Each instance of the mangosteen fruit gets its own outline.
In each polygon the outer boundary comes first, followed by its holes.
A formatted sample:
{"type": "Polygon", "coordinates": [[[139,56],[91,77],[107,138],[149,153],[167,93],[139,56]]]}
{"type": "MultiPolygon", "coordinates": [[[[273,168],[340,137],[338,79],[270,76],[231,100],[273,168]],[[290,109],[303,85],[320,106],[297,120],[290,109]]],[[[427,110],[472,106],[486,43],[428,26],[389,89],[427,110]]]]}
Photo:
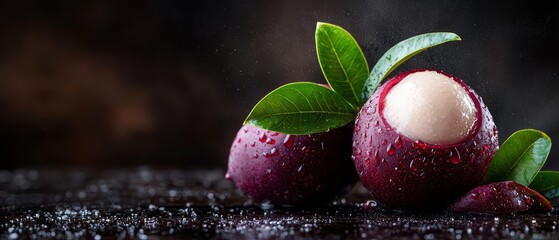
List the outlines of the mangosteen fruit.
{"type": "Polygon", "coordinates": [[[529,188],[512,181],[506,181],[502,182],[497,182],[484,185],[475,188],[464,195],[456,201],[450,206],[449,210],[455,212],[465,212],[489,214],[509,214],[533,211],[548,211],[552,209],[552,205],[547,199],[537,192],[529,188]]]}
{"type": "Polygon", "coordinates": [[[496,126],[490,113],[480,97],[460,79],[436,70],[414,70],[400,74],[383,84],[364,105],[356,117],[353,139],[353,159],[360,179],[363,184],[380,203],[392,209],[421,211],[444,208],[456,198],[482,183],[488,165],[499,146],[496,126]]]}
{"type": "Polygon", "coordinates": [[[268,203],[274,205],[287,205],[294,206],[323,204],[334,200],[348,193],[357,180],[357,174],[351,156],[352,124],[325,132],[306,135],[292,135],[266,130],[250,125],[243,126],[239,131],[231,147],[226,178],[232,180],[243,193],[257,203],[268,203]]]}

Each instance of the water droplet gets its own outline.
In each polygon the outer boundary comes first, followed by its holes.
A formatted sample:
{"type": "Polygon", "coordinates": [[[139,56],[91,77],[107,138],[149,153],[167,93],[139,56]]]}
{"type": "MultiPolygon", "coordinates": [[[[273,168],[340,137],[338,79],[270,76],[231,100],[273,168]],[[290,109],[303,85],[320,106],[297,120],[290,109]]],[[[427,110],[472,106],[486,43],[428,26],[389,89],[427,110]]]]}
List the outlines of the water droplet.
{"type": "Polygon", "coordinates": [[[383,132],[382,128],[378,127],[380,128],[377,128],[377,133],[382,134],[383,132]]]}
{"type": "Polygon", "coordinates": [[[258,137],[260,138],[258,138],[260,142],[265,143],[266,143],[267,139],[267,137],[265,133],[264,132],[258,137]]]}
{"type": "Polygon", "coordinates": [[[486,144],[483,145],[482,154],[485,154],[488,149],[489,146],[486,144]]]}
{"type": "Polygon", "coordinates": [[[267,138],[265,142],[268,144],[275,144],[276,140],[275,142],[275,139],[269,138],[267,138]]]}
{"type": "Polygon", "coordinates": [[[230,174],[227,172],[225,175],[225,179],[230,180],[231,178],[230,174]]]}
{"type": "Polygon", "coordinates": [[[268,174],[272,172],[272,171],[269,167],[266,171],[268,174]]]}
{"type": "Polygon", "coordinates": [[[450,162],[453,164],[459,164],[461,162],[461,158],[459,153],[457,149],[455,149],[456,153],[455,155],[451,150],[450,155],[450,162]]]}
{"type": "Polygon", "coordinates": [[[416,147],[422,150],[425,150],[427,147],[425,143],[420,140],[416,140],[415,143],[414,147],[416,147]]]}
{"type": "Polygon", "coordinates": [[[248,132],[248,128],[249,127],[245,126],[243,128],[244,133],[247,133],[248,132]]]}
{"type": "Polygon", "coordinates": [[[388,145],[386,150],[389,156],[392,156],[394,154],[395,150],[393,146],[391,145],[393,144],[390,144],[388,145]]]}
{"type": "Polygon", "coordinates": [[[292,138],[292,136],[288,134],[284,139],[283,143],[285,147],[289,148],[293,146],[294,138],[293,136],[292,138]]]}
{"type": "Polygon", "coordinates": [[[400,136],[399,136],[395,139],[395,143],[394,141],[396,147],[399,148],[401,148],[403,146],[402,139],[401,141],[400,136]]]}
{"type": "Polygon", "coordinates": [[[272,148],[270,151],[270,153],[271,155],[275,155],[277,153],[277,149],[276,148],[272,148]]]}
{"type": "Polygon", "coordinates": [[[378,127],[379,125],[379,121],[377,120],[373,123],[375,124],[373,125],[378,127]]]}
{"type": "Polygon", "coordinates": [[[417,171],[418,167],[418,164],[414,164],[415,162],[416,161],[412,160],[410,162],[409,168],[410,166],[411,171],[415,171],[413,172],[417,171]]]}
{"type": "Polygon", "coordinates": [[[532,198],[528,196],[524,196],[525,203],[529,206],[530,206],[534,203],[533,202],[532,198]]]}
{"type": "Polygon", "coordinates": [[[372,114],[370,113],[374,113],[374,107],[370,106],[369,106],[366,111],[368,112],[366,113],[372,114]]]}
{"type": "Polygon", "coordinates": [[[479,200],[480,199],[480,195],[478,193],[474,192],[470,194],[473,199],[475,200],[479,200]]]}
{"type": "Polygon", "coordinates": [[[301,172],[303,168],[304,164],[303,164],[299,166],[298,171],[299,172],[301,172]]]}
{"type": "Polygon", "coordinates": [[[386,145],[387,144],[387,140],[385,139],[384,138],[381,142],[382,145],[386,145]]]}
{"type": "Polygon", "coordinates": [[[259,155],[258,153],[254,153],[252,156],[253,159],[258,159],[259,155]]]}

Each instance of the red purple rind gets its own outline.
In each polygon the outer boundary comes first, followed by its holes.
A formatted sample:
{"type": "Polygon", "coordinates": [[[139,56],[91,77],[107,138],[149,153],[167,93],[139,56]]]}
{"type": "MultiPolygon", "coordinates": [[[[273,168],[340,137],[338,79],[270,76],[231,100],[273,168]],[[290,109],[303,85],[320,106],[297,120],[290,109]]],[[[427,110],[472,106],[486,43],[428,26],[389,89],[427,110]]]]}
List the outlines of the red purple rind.
{"type": "Polygon", "coordinates": [[[245,195],[256,202],[263,203],[267,202],[278,205],[300,205],[321,204],[329,202],[346,194],[357,181],[357,176],[354,165],[350,158],[351,154],[351,125],[335,129],[328,132],[308,135],[288,135],[276,132],[264,130],[255,126],[244,125],[238,133],[231,148],[229,159],[227,177],[233,181],[245,195]]]}
{"type": "Polygon", "coordinates": [[[532,211],[548,211],[552,209],[552,205],[547,199],[537,192],[529,188],[512,181],[506,181],[487,184],[475,188],[464,195],[450,206],[449,210],[455,212],[465,212],[491,214],[508,214],[532,211]]]}
{"type": "Polygon", "coordinates": [[[396,132],[385,120],[381,115],[383,107],[379,103],[392,87],[408,75],[421,70],[413,70],[396,76],[378,88],[371,98],[367,101],[356,118],[353,139],[353,158],[360,179],[364,185],[378,201],[387,206],[394,209],[419,211],[443,208],[454,199],[476,186],[481,184],[490,161],[498,148],[498,139],[496,127],[490,113],[480,97],[460,80],[444,73],[463,87],[472,99],[477,109],[478,119],[475,126],[465,140],[458,143],[445,146],[428,144],[420,141],[414,141],[396,132]]]}

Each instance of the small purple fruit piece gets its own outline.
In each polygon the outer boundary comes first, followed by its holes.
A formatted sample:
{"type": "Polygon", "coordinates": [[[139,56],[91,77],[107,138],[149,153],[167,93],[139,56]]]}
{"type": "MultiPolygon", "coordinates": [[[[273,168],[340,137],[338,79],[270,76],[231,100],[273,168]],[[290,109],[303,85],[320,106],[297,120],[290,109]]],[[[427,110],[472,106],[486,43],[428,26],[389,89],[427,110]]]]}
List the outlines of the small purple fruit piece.
{"type": "Polygon", "coordinates": [[[455,212],[465,212],[491,214],[509,214],[533,211],[548,211],[552,209],[552,205],[547,199],[537,192],[529,188],[512,181],[506,181],[487,184],[475,188],[461,197],[450,206],[449,210],[455,212]]]}

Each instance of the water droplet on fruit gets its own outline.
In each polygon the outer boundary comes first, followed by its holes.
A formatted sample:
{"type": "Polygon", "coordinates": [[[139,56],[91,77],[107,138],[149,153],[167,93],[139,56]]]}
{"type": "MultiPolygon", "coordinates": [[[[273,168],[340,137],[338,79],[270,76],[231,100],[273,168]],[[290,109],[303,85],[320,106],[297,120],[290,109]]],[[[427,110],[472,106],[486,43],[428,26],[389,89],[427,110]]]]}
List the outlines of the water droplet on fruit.
{"type": "Polygon", "coordinates": [[[274,140],[276,139],[268,138],[266,141],[267,144],[275,144],[276,141],[274,140]]]}
{"type": "Polygon", "coordinates": [[[385,139],[384,138],[381,142],[382,145],[386,145],[387,144],[387,140],[385,139]]]}
{"type": "Polygon", "coordinates": [[[252,156],[253,159],[258,159],[259,155],[258,153],[254,153],[252,156]]]}
{"type": "Polygon", "coordinates": [[[383,132],[382,128],[378,127],[380,128],[377,128],[377,133],[382,134],[383,132]]]}
{"type": "Polygon", "coordinates": [[[292,136],[288,134],[284,139],[283,143],[285,147],[289,148],[292,147],[294,141],[294,137],[292,137],[292,136]]]}
{"type": "Polygon", "coordinates": [[[374,113],[374,107],[370,106],[369,106],[366,111],[368,112],[366,113],[372,114],[370,113],[374,113]]]}
{"type": "Polygon", "coordinates": [[[394,154],[395,150],[393,146],[391,145],[393,144],[390,144],[388,145],[386,150],[389,156],[392,156],[394,154]]]}
{"type": "Polygon", "coordinates": [[[451,150],[450,155],[450,162],[453,164],[459,164],[461,161],[460,155],[457,149],[455,149],[456,153],[455,155],[451,150]]]}
{"type": "Polygon", "coordinates": [[[414,160],[411,160],[410,163],[409,168],[410,166],[411,171],[415,171],[413,172],[417,171],[418,167],[418,165],[417,163],[416,165],[414,160]]]}
{"type": "Polygon", "coordinates": [[[267,137],[265,133],[264,132],[258,137],[260,138],[258,138],[260,142],[265,143],[266,143],[267,139],[267,137]]]}
{"type": "Polygon", "coordinates": [[[321,149],[324,150],[324,144],[325,143],[321,142],[321,149]]]}
{"type": "Polygon", "coordinates": [[[483,145],[482,154],[485,154],[488,149],[489,146],[486,144],[483,145]]]}
{"type": "Polygon", "coordinates": [[[480,198],[479,194],[475,192],[474,192],[470,194],[474,200],[479,200],[480,198]]]}
{"type": "Polygon", "coordinates": [[[227,172],[225,175],[225,179],[230,180],[231,178],[230,174],[227,172]]]}
{"type": "Polygon", "coordinates": [[[379,121],[377,120],[373,123],[375,124],[373,125],[378,127],[379,125],[379,121]]]}
{"type": "Polygon", "coordinates": [[[243,128],[244,133],[247,133],[248,132],[248,128],[249,127],[245,126],[243,128]]]}
{"type": "Polygon", "coordinates": [[[307,146],[304,146],[300,149],[306,152],[310,151],[305,147],[307,146]]]}
{"type": "Polygon", "coordinates": [[[266,171],[268,174],[272,172],[272,171],[269,167],[266,171]]]}
{"type": "Polygon", "coordinates": [[[528,196],[524,196],[525,203],[529,206],[531,206],[533,203],[532,198],[528,196]]]}
{"type": "Polygon", "coordinates": [[[422,150],[425,150],[427,147],[425,143],[420,140],[416,140],[415,143],[414,147],[418,148],[422,150]]]}
{"type": "Polygon", "coordinates": [[[303,164],[299,166],[298,171],[299,172],[301,172],[303,169],[304,164],[303,164]]]}
{"type": "Polygon", "coordinates": [[[395,143],[394,141],[396,147],[399,148],[401,148],[403,146],[402,139],[401,141],[400,136],[399,136],[395,139],[395,143]]]}

